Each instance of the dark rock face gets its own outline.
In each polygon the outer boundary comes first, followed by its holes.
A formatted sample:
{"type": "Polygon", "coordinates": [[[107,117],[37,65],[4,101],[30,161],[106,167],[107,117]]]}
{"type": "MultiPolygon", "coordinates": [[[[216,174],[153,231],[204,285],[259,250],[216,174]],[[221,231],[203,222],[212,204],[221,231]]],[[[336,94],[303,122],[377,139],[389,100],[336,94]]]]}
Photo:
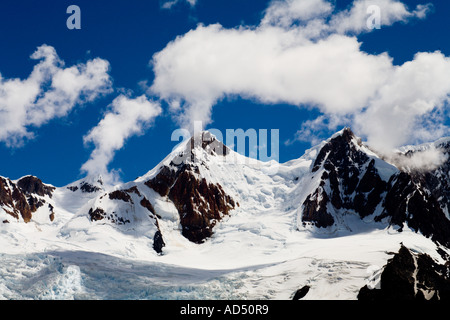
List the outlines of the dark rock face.
{"type": "Polygon", "coordinates": [[[359,300],[381,301],[392,300],[443,300],[448,301],[450,298],[450,265],[441,265],[436,262],[427,254],[413,254],[407,247],[402,246],[399,251],[393,258],[389,260],[381,275],[380,289],[371,289],[365,286],[361,289],[358,295],[359,300]]]}
{"type": "Polygon", "coordinates": [[[15,207],[14,201],[12,196],[12,192],[10,186],[12,185],[14,190],[14,188],[15,188],[12,182],[8,179],[8,180],[0,177],[0,205],[4,210],[7,213],[18,220],[20,212],[15,207]]]}
{"type": "Polygon", "coordinates": [[[367,169],[361,180],[359,182],[357,187],[355,191],[355,197],[353,203],[348,207],[350,208],[354,207],[355,211],[362,217],[364,217],[373,214],[376,208],[381,201],[383,193],[386,192],[387,187],[387,183],[381,179],[375,166],[375,160],[372,159],[369,164],[367,169]]]}
{"type": "Polygon", "coordinates": [[[193,137],[190,141],[190,149],[182,156],[185,160],[178,165],[171,161],[170,166],[163,166],[155,177],[145,182],[148,187],[154,190],[164,197],[168,197],[175,205],[178,211],[182,228],[182,234],[191,241],[197,243],[201,243],[213,234],[212,230],[216,223],[229,213],[230,210],[234,209],[236,204],[230,196],[226,194],[220,184],[209,183],[203,178],[199,177],[199,165],[206,166],[200,161],[196,161],[195,156],[192,150],[197,144],[206,152],[212,155],[228,155],[229,149],[221,143],[213,138],[203,138],[199,141],[194,141],[193,137]]]}
{"type": "Polygon", "coordinates": [[[101,208],[96,208],[94,211],[91,207],[89,210],[89,215],[91,219],[91,221],[98,221],[102,220],[107,216],[105,211],[101,208]]]}
{"type": "Polygon", "coordinates": [[[174,203],[180,215],[180,220],[182,227],[182,234],[192,242],[200,243],[212,235],[212,228],[215,226],[216,222],[221,220],[223,215],[227,215],[235,206],[233,199],[225,193],[220,185],[208,183],[204,178],[200,180],[188,171],[183,171],[178,177],[175,183],[169,193],[169,197],[174,203]]]}
{"type": "Polygon", "coordinates": [[[131,197],[127,192],[121,190],[117,190],[108,194],[110,200],[121,200],[125,202],[130,202],[131,200],[132,202],[131,197]]]}
{"type": "Polygon", "coordinates": [[[101,177],[98,177],[97,181],[93,182],[90,178],[89,180],[91,181],[87,181],[83,180],[79,182],[78,181],[75,185],[67,186],[66,188],[73,192],[75,192],[79,190],[83,193],[94,193],[104,190],[102,189],[103,185],[103,181],[101,177]]]}
{"type": "Polygon", "coordinates": [[[190,164],[182,164],[175,169],[164,166],[156,176],[144,183],[149,187],[156,191],[162,196],[167,196],[175,205],[179,213],[182,230],[182,234],[188,239],[196,243],[201,243],[213,234],[212,230],[215,224],[222,219],[223,216],[228,214],[231,209],[235,208],[235,202],[230,196],[226,195],[224,191],[220,185],[209,183],[203,178],[198,178],[198,168],[190,164]]]}
{"type": "MultiPolygon", "coordinates": [[[[429,237],[436,242],[449,247],[450,245],[450,222],[447,218],[443,210],[448,204],[443,201],[443,197],[436,198],[437,195],[449,191],[444,189],[437,191],[426,182],[432,180],[433,172],[413,172],[411,173],[401,172],[390,179],[387,193],[383,204],[384,209],[381,215],[375,218],[376,222],[388,216],[391,224],[400,226],[400,232],[405,224],[417,232],[421,232],[424,236],[429,237]]],[[[448,160],[443,166],[445,169],[449,164],[448,160]]]]}
{"type": "Polygon", "coordinates": [[[101,208],[96,208],[95,210],[91,208],[90,208],[88,213],[91,219],[91,221],[100,221],[104,219],[109,221],[114,224],[120,225],[124,225],[130,223],[130,219],[126,219],[119,213],[114,211],[112,212],[105,212],[105,210],[101,208]]]}
{"type": "Polygon", "coordinates": [[[334,224],[334,219],[330,213],[328,213],[327,206],[329,199],[327,195],[320,186],[313,194],[312,194],[307,197],[303,204],[304,208],[303,211],[302,222],[309,222],[313,223],[316,227],[323,228],[330,226],[334,224]]]}
{"type": "Polygon", "coordinates": [[[292,300],[299,300],[306,296],[307,293],[309,292],[310,288],[308,285],[306,285],[296,291],[292,300]]]}
{"type": "Polygon", "coordinates": [[[177,172],[174,170],[166,166],[163,166],[157,176],[145,182],[146,185],[150,188],[154,190],[162,196],[167,196],[170,190],[170,188],[173,184],[175,180],[177,177],[177,172]]]}
{"type": "Polygon", "coordinates": [[[433,196],[428,196],[427,193],[419,189],[408,195],[409,199],[407,202],[408,208],[408,215],[405,220],[408,226],[414,230],[420,232],[427,237],[431,237],[435,241],[447,246],[450,246],[450,221],[446,218],[444,213],[436,200],[433,196]]]}
{"type": "Polygon", "coordinates": [[[154,237],[154,241],[153,248],[156,252],[160,254],[162,253],[162,249],[165,245],[165,243],[162,236],[161,232],[159,230],[155,233],[154,237]]]}
{"type": "Polygon", "coordinates": [[[375,160],[370,158],[363,152],[357,149],[357,145],[361,144],[349,128],[343,130],[342,134],[335,137],[322,147],[313,165],[312,170],[313,173],[323,169],[320,185],[313,193],[309,195],[303,204],[303,210],[302,221],[307,222],[311,222],[319,227],[327,227],[333,225],[335,221],[330,211],[342,210],[355,212],[364,217],[372,214],[382,199],[383,192],[386,192],[387,184],[380,177],[375,166],[375,160]]]}
{"type": "Polygon", "coordinates": [[[32,176],[28,176],[21,179],[17,182],[17,186],[26,194],[35,194],[40,196],[44,196],[47,195],[52,198],[52,192],[57,188],[49,186],[48,186],[42,183],[42,181],[36,177],[32,176]]]}
{"type": "MultiPolygon", "coordinates": [[[[99,191],[103,190],[102,189],[96,186],[94,186],[86,182],[80,186],[80,190],[83,192],[88,193],[93,193],[99,191]]],[[[73,190],[71,191],[76,191],[77,189],[73,190]]],[[[75,188],[77,188],[76,186],[75,188]]]]}
{"type": "MultiPolygon", "coordinates": [[[[37,209],[43,206],[46,202],[42,197],[47,196],[51,197],[55,188],[47,185],[43,184],[41,180],[32,176],[28,176],[21,179],[15,185],[11,180],[0,177],[0,205],[6,213],[17,219],[21,216],[25,223],[30,222],[33,213],[37,211],[37,209]]],[[[55,214],[52,207],[49,218],[52,222],[55,214]]]]}
{"type": "Polygon", "coordinates": [[[144,197],[140,202],[140,205],[147,209],[149,211],[154,215],[155,215],[159,218],[161,217],[157,215],[153,206],[149,200],[144,197]]]}
{"type": "Polygon", "coordinates": [[[31,208],[29,204],[26,199],[25,195],[18,188],[14,186],[14,188],[12,194],[12,198],[14,205],[14,209],[18,211],[21,215],[25,223],[30,221],[32,217],[32,213],[31,208]]]}
{"type": "MultiPolygon", "coordinates": [[[[380,213],[373,219],[379,222],[387,218],[390,225],[399,226],[399,232],[406,226],[443,245],[450,247],[450,221],[446,216],[444,209],[448,210],[450,198],[450,159],[440,167],[430,171],[397,172],[392,175],[387,183],[380,176],[376,167],[375,159],[371,159],[362,151],[357,148],[361,144],[349,129],[344,129],[342,133],[332,139],[322,147],[312,167],[312,172],[318,174],[322,173],[319,187],[307,197],[303,204],[302,222],[311,223],[318,227],[329,227],[336,223],[335,215],[350,212],[356,213],[362,218],[373,214],[378,207],[380,213]]],[[[441,146],[446,154],[450,154],[450,147],[448,142],[441,146]]]]}
{"type": "MultiPolygon", "coordinates": [[[[416,176],[420,183],[425,186],[427,190],[429,190],[431,194],[439,203],[442,208],[450,209],[450,161],[448,160],[438,168],[429,172],[421,173],[417,173],[416,176]]],[[[450,143],[442,146],[445,150],[444,153],[448,158],[450,155],[450,143]]]]}

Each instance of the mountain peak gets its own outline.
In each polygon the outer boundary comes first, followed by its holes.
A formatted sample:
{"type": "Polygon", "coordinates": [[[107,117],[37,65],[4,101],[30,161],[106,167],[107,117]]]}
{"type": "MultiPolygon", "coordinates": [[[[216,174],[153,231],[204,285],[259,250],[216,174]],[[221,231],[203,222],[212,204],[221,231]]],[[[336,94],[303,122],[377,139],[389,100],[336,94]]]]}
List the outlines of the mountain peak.
{"type": "Polygon", "coordinates": [[[356,162],[360,164],[364,163],[368,160],[366,153],[359,150],[362,145],[361,139],[357,138],[350,128],[346,127],[329,138],[320,150],[314,163],[313,167],[313,171],[317,171],[321,165],[327,162],[332,162],[336,165],[338,165],[342,162],[346,163],[349,162],[356,162]]]}
{"type": "Polygon", "coordinates": [[[79,190],[84,193],[94,193],[105,190],[105,186],[103,178],[101,174],[97,174],[99,175],[92,175],[86,176],[86,177],[74,182],[67,186],[65,187],[68,189],[74,192],[75,192],[79,190]]]}
{"type": "Polygon", "coordinates": [[[32,194],[33,193],[41,196],[49,195],[51,198],[53,190],[56,188],[45,184],[38,178],[34,176],[29,175],[21,178],[17,181],[17,186],[24,192],[28,194],[32,194]]]}
{"type": "Polygon", "coordinates": [[[219,141],[215,135],[208,131],[202,131],[193,135],[190,139],[190,149],[200,148],[206,151],[211,154],[223,155],[227,155],[229,152],[229,148],[219,141]]]}
{"type": "Polygon", "coordinates": [[[350,139],[356,138],[355,134],[353,132],[350,127],[346,127],[332,135],[329,139],[330,140],[340,137],[341,137],[345,139],[349,142],[352,140],[350,139]]]}
{"type": "MultiPolygon", "coordinates": [[[[190,138],[186,139],[177,145],[173,150],[157,167],[161,168],[164,166],[177,166],[188,163],[195,163],[202,159],[205,155],[216,156],[225,156],[230,153],[230,149],[220,141],[210,131],[202,131],[193,134],[190,138]]],[[[151,170],[146,176],[156,174],[155,170],[151,170]]]]}

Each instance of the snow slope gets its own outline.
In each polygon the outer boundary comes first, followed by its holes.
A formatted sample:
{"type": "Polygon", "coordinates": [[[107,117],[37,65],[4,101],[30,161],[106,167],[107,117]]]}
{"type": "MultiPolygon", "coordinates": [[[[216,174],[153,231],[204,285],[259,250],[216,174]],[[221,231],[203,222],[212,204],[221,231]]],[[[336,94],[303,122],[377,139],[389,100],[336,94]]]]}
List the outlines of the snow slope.
{"type": "MultiPolygon", "coordinates": [[[[333,212],[336,223],[325,228],[319,228],[302,222],[305,199],[321,185],[325,167],[312,171],[322,148],[332,139],[343,135],[342,131],[307,152],[300,158],[283,164],[248,159],[230,150],[219,155],[210,143],[215,138],[207,134],[208,143],[189,149],[189,143],[182,145],[148,173],[132,182],[108,188],[101,185],[98,179],[90,179],[90,192],[81,192],[82,180],[55,190],[50,200],[56,211],[54,222],[43,221],[36,216],[28,223],[16,222],[0,224],[0,299],[291,299],[297,289],[307,285],[311,288],[304,299],[356,299],[360,289],[367,284],[376,287],[381,269],[394,252],[398,251],[401,243],[416,252],[429,254],[442,264],[443,260],[437,249],[448,250],[420,233],[405,227],[401,232],[386,219],[375,221],[374,217],[382,213],[379,206],[372,216],[363,218],[351,210],[333,212]],[[225,194],[233,199],[235,206],[214,225],[212,236],[201,243],[190,242],[182,233],[181,216],[172,198],[150,188],[148,182],[162,172],[164,166],[177,170],[181,168],[200,181],[204,178],[208,186],[221,185],[225,194]],[[156,236],[159,231],[165,244],[159,253],[154,250],[156,236]],[[105,214],[96,221],[91,214],[95,208],[102,208],[105,214]]],[[[380,176],[386,183],[398,169],[382,160],[366,147],[355,140],[352,146],[367,155],[369,161],[361,165],[360,171],[365,173],[372,159],[380,176]]]]}

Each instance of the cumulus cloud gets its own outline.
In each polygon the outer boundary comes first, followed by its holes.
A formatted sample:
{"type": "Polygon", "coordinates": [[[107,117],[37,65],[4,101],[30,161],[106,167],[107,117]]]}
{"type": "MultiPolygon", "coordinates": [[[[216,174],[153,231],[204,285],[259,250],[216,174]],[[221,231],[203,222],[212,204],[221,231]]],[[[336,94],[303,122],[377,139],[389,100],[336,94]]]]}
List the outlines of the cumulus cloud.
{"type": "Polygon", "coordinates": [[[156,78],[150,90],[170,103],[182,124],[187,125],[196,120],[208,123],[210,119],[211,108],[217,101],[227,95],[238,95],[256,99],[263,103],[289,103],[294,105],[311,104],[316,105],[325,112],[345,113],[366,104],[369,97],[373,95],[378,87],[385,82],[392,64],[391,59],[385,54],[375,56],[362,52],[356,38],[335,34],[323,39],[315,41],[302,37],[296,29],[284,29],[277,27],[226,29],[216,24],[208,26],[201,26],[172,42],[165,49],[154,56],[153,61],[156,78]]]}
{"type": "Polygon", "coordinates": [[[446,57],[440,52],[431,53],[417,53],[413,60],[393,68],[393,72],[387,81],[379,88],[366,109],[356,114],[354,119],[355,129],[367,137],[369,144],[380,151],[388,152],[388,148],[392,148],[406,143],[426,141],[440,137],[449,131],[444,125],[445,119],[445,109],[447,105],[450,92],[450,58],[446,57]]]}
{"type": "Polygon", "coordinates": [[[286,28],[291,26],[296,23],[300,23],[314,19],[323,18],[329,15],[333,10],[332,4],[330,2],[323,0],[305,0],[301,1],[295,0],[288,0],[284,1],[272,1],[271,5],[266,10],[260,25],[277,25],[286,28]]]}
{"type": "Polygon", "coordinates": [[[33,129],[41,126],[53,119],[65,116],[77,105],[95,100],[100,95],[105,94],[111,91],[111,80],[109,74],[109,63],[101,59],[95,59],[69,67],[65,67],[63,62],[58,56],[54,48],[47,45],[42,45],[31,55],[32,59],[40,61],[34,67],[27,79],[5,79],[0,74],[0,142],[4,142],[9,146],[19,146],[24,143],[24,139],[30,139],[34,137],[33,129]]]}
{"type": "Polygon", "coordinates": [[[301,27],[301,32],[310,37],[322,37],[334,33],[344,34],[348,33],[358,34],[364,32],[370,32],[373,28],[368,26],[368,21],[371,22],[370,15],[379,13],[379,27],[385,26],[389,26],[397,22],[406,22],[413,18],[423,19],[431,11],[432,4],[418,5],[414,10],[410,10],[404,3],[394,0],[355,0],[347,9],[337,12],[331,2],[326,0],[274,0],[266,10],[263,18],[261,22],[261,26],[279,26],[284,28],[301,27]]]}
{"type": "Polygon", "coordinates": [[[161,51],[154,55],[151,62],[156,76],[148,92],[168,102],[171,112],[182,126],[190,129],[195,121],[202,121],[205,126],[211,121],[212,108],[219,100],[229,96],[238,96],[255,100],[265,104],[287,103],[292,105],[318,108],[322,114],[319,118],[304,124],[296,137],[301,140],[318,129],[336,127],[343,124],[349,125],[376,147],[387,152],[400,144],[421,140],[449,131],[442,121],[450,88],[448,78],[450,62],[441,52],[418,53],[413,60],[396,67],[388,53],[370,54],[362,51],[358,36],[362,33],[374,31],[366,25],[370,14],[369,7],[375,5],[379,10],[381,27],[425,18],[432,6],[425,4],[410,8],[402,2],[394,0],[356,0],[346,9],[337,11],[332,1],[322,0],[273,0],[264,13],[259,25],[225,28],[219,24],[201,25],[171,42],[161,51]]]}
{"type": "Polygon", "coordinates": [[[330,30],[340,33],[356,33],[356,34],[372,30],[368,26],[369,15],[379,13],[380,22],[380,27],[389,26],[397,22],[406,22],[413,18],[424,19],[432,8],[432,4],[418,5],[414,10],[410,10],[403,2],[392,0],[358,0],[353,2],[350,8],[333,15],[328,25],[330,30]]]}
{"type": "Polygon", "coordinates": [[[90,130],[88,134],[84,137],[84,142],[87,146],[92,143],[95,147],[91,154],[90,159],[82,166],[81,170],[90,176],[101,175],[106,183],[114,183],[118,178],[114,171],[109,171],[107,167],[114,157],[116,151],[120,150],[124,145],[127,139],[133,136],[143,134],[153,121],[162,111],[159,103],[149,101],[145,95],[135,98],[131,98],[123,94],[121,94],[113,100],[104,116],[97,126],[90,130]]]}

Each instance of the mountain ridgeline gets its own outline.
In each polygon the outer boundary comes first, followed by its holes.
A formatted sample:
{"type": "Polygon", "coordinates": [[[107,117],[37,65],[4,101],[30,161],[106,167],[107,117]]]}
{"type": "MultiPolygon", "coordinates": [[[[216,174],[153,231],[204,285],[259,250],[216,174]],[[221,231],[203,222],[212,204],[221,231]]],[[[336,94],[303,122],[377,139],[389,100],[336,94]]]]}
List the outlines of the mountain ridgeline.
{"type": "MultiPolygon", "coordinates": [[[[361,141],[349,128],[345,128],[309,151],[307,155],[295,161],[279,165],[277,172],[266,170],[267,166],[256,161],[250,161],[224,145],[208,132],[204,132],[180,146],[152,170],[136,180],[109,188],[103,185],[102,179],[87,178],[60,188],[45,184],[37,177],[27,176],[15,181],[0,177],[0,218],[3,223],[29,223],[39,216],[39,220],[49,224],[58,219],[58,211],[69,211],[75,217],[89,220],[89,225],[95,226],[106,224],[128,233],[132,228],[153,239],[153,250],[160,255],[165,255],[164,247],[173,237],[167,235],[166,221],[172,221],[185,239],[200,246],[214,236],[214,230],[220,224],[240,213],[254,211],[255,203],[266,200],[270,194],[275,200],[271,203],[264,203],[263,209],[296,212],[296,217],[292,222],[299,229],[322,231],[328,230],[331,235],[338,230],[353,232],[354,224],[349,224],[348,219],[358,220],[367,227],[380,228],[390,228],[400,233],[408,229],[434,241],[442,252],[450,250],[450,224],[449,215],[450,193],[450,139],[442,139],[423,148],[411,148],[398,156],[405,159],[432,147],[444,154],[447,160],[430,169],[407,169],[385,160],[361,141]],[[266,182],[269,178],[278,183],[275,187],[266,182]],[[279,184],[289,186],[288,191],[281,191],[279,184]],[[257,179],[248,176],[250,171],[257,179]],[[72,204],[70,208],[64,207],[68,203],[72,204]],[[285,199],[278,204],[276,199],[285,199]]],[[[370,299],[387,298],[393,293],[386,289],[375,293],[364,287],[359,297],[370,299]]],[[[402,261],[411,261],[409,251],[400,251],[400,258],[392,260],[386,267],[388,271],[402,261]]],[[[448,285],[448,274],[440,273],[442,279],[432,282],[448,285]]],[[[419,260],[438,269],[427,257],[419,260]]],[[[448,262],[448,256],[442,254],[443,258],[448,262]]]]}
{"type": "MultiPolygon", "coordinates": [[[[438,242],[446,247],[450,247],[450,222],[448,215],[449,160],[431,171],[418,171],[406,172],[398,170],[392,173],[387,180],[382,178],[380,171],[385,171],[386,163],[380,163],[381,159],[375,157],[365,152],[362,144],[349,129],[345,129],[341,134],[328,141],[320,150],[311,170],[313,174],[321,175],[320,183],[317,189],[307,197],[303,204],[303,210],[302,221],[312,223],[318,227],[329,227],[335,224],[341,216],[349,212],[357,213],[361,218],[372,215],[375,221],[385,220],[391,225],[396,225],[400,232],[403,227],[408,227],[438,242]]],[[[446,142],[437,146],[448,156],[450,149],[450,143],[446,142]]]]}

